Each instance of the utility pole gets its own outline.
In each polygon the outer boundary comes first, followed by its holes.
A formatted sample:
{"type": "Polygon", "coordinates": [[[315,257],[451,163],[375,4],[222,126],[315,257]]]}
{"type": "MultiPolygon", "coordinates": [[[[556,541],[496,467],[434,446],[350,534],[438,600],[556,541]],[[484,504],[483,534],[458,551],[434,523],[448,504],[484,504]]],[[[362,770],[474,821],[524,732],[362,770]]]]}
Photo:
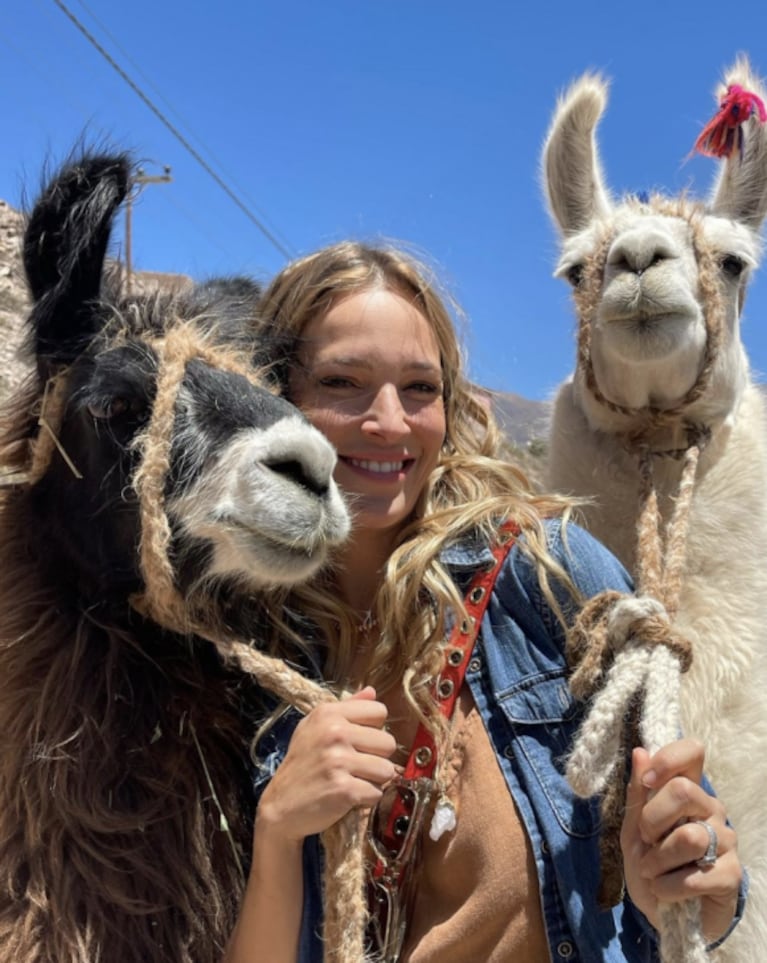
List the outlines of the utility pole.
{"type": "Polygon", "coordinates": [[[126,197],[125,212],[125,291],[127,296],[131,295],[132,279],[132,207],[135,200],[147,185],[154,184],[168,183],[172,181],[170,166],[165,164],[162,175],[147,175],[142,168],[138,168],[132,179],[130,188],[126,197]]]}

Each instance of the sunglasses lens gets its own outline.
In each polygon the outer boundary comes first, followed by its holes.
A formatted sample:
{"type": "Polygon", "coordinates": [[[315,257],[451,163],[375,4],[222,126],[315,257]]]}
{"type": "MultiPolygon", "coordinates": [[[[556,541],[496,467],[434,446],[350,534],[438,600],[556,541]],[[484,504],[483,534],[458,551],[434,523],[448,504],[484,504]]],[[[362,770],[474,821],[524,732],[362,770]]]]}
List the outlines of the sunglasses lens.
{"type": "Polygon", "coordinates": [[[387,788],[378,804],[371,813],[369,828],[370,835],[375,843],[375,850],[379,856],[384,855],[384,858],[397,859],[407,842],[416,801],[416,795],[412,788],[395,783],[387,788]],[[378,853],[379,848],[384,850],[383,854],[378,853]]]}

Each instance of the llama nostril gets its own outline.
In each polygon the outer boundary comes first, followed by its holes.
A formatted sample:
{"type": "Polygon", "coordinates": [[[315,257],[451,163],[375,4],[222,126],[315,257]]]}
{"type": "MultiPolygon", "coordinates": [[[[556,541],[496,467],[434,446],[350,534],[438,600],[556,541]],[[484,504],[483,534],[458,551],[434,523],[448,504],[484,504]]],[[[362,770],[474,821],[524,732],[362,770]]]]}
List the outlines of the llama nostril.
{"type": "Polygon", "coordinates": [[[622,238],[613,245],[608,257],[608,264],[617,271],[635,274],[640,276],[650,269],[675,257],[674,248],[665,239],[656,232],[646,237],[636,230],[622,238]]]}
{"type": "Polygon", "coordinates": [[[299,461],[295,459],[264,461],[265,467],[299,486],[307,489],[318,496],[323,496],[327,494],[329,487],[329,479],[320,479],[307,471],[305,466],[299,461]]]}

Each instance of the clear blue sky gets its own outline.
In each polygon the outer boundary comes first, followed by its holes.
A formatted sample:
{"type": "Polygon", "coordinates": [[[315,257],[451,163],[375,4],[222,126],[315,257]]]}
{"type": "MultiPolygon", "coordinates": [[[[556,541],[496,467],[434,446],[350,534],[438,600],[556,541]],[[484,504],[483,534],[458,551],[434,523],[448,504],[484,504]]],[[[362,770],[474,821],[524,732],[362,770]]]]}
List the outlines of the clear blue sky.
{"type": "MultiPolygon", "coordinates": [[[[348,236],[402,240],[429,254],[469,318],[466,340],[472,377],[490,387],[544,400],[571,368],[574,351],[572,311],[566,286],[551,277],[557,242],[541,198],[538,180],[539,151],[558,91],[585,69],[599,69],[612,79],[611,102],[599,131],[607,177],[616,192],[659,188],[707,193],[716,163],[702,158],[683,163],[696,136],[714,110],[712,91],[723,69],[743,50],[762,74],[767,74],[767,3],[747,0],[735,7],[698,0],[609,5],[602,1],[520,3],[515,0],[233,0],[195,3],[176,0],[65,0],[74,14],[276,236],[295,255],[348,236]]],[[[3,92],[0,196],[15,205],[38,189],[42,163],[61,160],[82,131],[132,149],[151,175],[171,165],[173,183],[147,187],[135,206],[133,250],[136,267],[201,276],[244,270],[266,280],[286,260],[50,0],[4,0],[0,6],[0,88],[3,92]]],[[[757,273],[745,308],[744,337],[760,381],[767,378],[767,278],[757,273]]]]}

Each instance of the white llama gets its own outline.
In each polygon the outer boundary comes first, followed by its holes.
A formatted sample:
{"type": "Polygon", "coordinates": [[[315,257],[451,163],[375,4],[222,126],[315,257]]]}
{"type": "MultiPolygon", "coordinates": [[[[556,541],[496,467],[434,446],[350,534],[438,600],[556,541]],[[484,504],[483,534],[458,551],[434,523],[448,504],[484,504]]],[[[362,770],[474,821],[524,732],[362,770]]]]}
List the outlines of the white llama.
{"type": "MultiPolygon", "coordinates": [[[[692,642],[693,665],[682,681],[683,730],[705,743],[707,770],[739,834],[740,853],[752,881],[745,919],[712,959],[745,963],[764,959],[767,952],[767,635],[767,420],[760,390],[753,384],[739,332],[739,318],[750,273],[760,254],[759,230],[767,212],[767,130],[757,116],[729,128],[734,149],[723,165],[708,203],[659,197],[613,200],[603,177],[594,132],[607,101],[607,83],[591,73],[578,80],[558,103],[543,151],[544,179],[550,210],[563,238],[557,273],[573,284],[579,324],[577,365],[573,377],[560,387],[552,414],[548,484],[554,488],[594,499],[584,511],[585,525],[631,568],[635,568],[640,450],[649,451],[661,516],[667,522],[678,495],[682,454],[693,444],[702,442],[690,508],[687,556],[675,627],[692,642]]],[[[764,84],[752,73],[746,58],[740,58],[726,74],[726,91],[735,84],[765,100],[764,84]]]]}

